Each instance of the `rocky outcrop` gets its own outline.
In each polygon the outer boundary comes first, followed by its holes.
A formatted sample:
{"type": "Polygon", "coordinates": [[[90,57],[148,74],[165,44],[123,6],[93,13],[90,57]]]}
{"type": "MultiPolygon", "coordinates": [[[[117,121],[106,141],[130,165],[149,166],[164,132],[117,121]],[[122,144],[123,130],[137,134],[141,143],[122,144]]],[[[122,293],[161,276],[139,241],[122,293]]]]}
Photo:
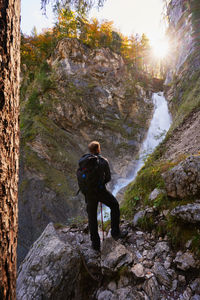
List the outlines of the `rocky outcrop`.
{"type": "Polygon", "coordinates": [[[165,183],[165,187],[167,192],[167,195],[174,198],[179,198],[183,199],[189,196],[197,196],[200,192],[200,157],[199,155],[197,156],[191,156],[186,159],[176,166],[162,175],[165,183]]]}
{"type": "Polygon", "coordinates": [[[151,99],[151,93],[143,88],[140,83],[136,84],[130,70],[126,66],[121,56],[112,52],[108,49],[90,49],[75,39],[69,39],[65,38],[59,42],[48,61],[38,74],[34,74],[34,80],[30,81],[32,75],[28,73],[23,75],[22,89],[24,93],[21,98],[21,152],[19,198],[19,227],[18,250],[18,262],[24,257],[31,245],[38,237],[49,222],[68,224],[72,218],[85,215],[84,199],[81,195],[75,197],[77,188],[76,175],[77,161],[87,150],[88,143],[92,140],[99,140],[102,146],[102,154],[108,158],[111,166],[113,180],[112,185],[116,178],[122,175],[125,176],[127,171],[126,167],[128,162],[134,158],[138,151],[148,126],[148,120],[151,115],[152,106],[151,99]]]}
{"type": "Polygon", "coordinates": [[[167,12],[169,23],[168,33],[170,41],[171,47],[171,52],[169,58],[170,62],[166,79],[164,84],[168,84],[173,82],[175,76],[179,78],[186,75],[189,68],[191,74],[187,74],[187,76],[192,76],[197,69],[198,71],[200,67],[199,60],[199,53],[196,53],[198,40],[198,26],[200,19],[200,17],[197,12],[199,8],[199,4],[198,0],[185,1],[183,0],[173,0],[169,2],[167,12]]]}
{"type": "Polygon", "coordinates": [[[88,234],[85,233],[87,229],[85,225],[82,226],[82,230],[78,228],[63,227],[55,229],[54,224],[49,224],[41,236],[34,244],[20,267],[17,283],[17,300],[46,299],[68,299],[74,300],[95,299],[99,300],[104,299],[118,300],[125,299],[149,299],[153,300],[158,299],[185,299],[185,295],[189,293],[191,299],[199,294],[199,288],[198,283],[200,279],[194,276],[187,276],[191,270],[198,273],[200,266],[194,255],[190,251],[175,252],[170,249],[167,238],[156,238],[154,234],[137,231],[133,231],[129,223],[124,223],[123,227],[127,229],[129,233],[125,240],[116,241],[107,236],[102,245],[101,255],[97,252],[91,249],[91,247],[88,234]]]}
{"type": "Polygon", "coordinates": [[[171,211],[171,215],[176,217],[177,218],[186,222],[193,223],[200,223],[200,203],[192,203],[190,204],[178,206],[171,211]]]}

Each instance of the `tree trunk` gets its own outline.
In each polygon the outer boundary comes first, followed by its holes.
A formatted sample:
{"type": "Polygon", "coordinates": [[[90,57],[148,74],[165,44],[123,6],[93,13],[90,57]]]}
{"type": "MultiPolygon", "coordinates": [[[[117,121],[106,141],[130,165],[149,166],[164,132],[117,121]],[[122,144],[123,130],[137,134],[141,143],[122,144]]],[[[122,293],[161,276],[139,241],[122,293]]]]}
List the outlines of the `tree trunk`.
{"type": "Polygon", "coordinates": [[[18,223],[17,218],[17,199],[19,159],[19,132],[18,128],[19,106],[19,82],[20,60],[20,0],[0,0],[0,300],[6,299],[11,300],[15,300],[16,280],[16,258],[17,236],[17,227],[18,223]]]}

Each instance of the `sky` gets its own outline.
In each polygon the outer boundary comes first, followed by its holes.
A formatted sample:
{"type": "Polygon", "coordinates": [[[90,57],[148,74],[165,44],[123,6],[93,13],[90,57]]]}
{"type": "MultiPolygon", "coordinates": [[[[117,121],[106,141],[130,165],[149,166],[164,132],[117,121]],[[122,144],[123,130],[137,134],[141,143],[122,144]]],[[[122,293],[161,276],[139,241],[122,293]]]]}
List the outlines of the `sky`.
{"type": "MultiPolygon", "coordinates": [[[[110,21],[113,20],[115,28],[120,30],[123,34],[128,35],[135,33],[141,34],[144,33],[148,36],[150,40],[154,42],[159,39],[162,39],[164,34],[164,23],[162,20],[162,14],[163,0],[107,0],[102,8],[98,11],[97,9],[93,9],[90,14],[90,17],[96,17],[101,20],[105,19],[110,21]]],[[[21,27],[23,33],[30,34],[34,26],[36,26],[38,33],[42,31],[43,28],[47,28],[53,26],[55,20],[54,19],[50,4],[47,8],[47,16],[42,15],[40,0],[36,0],[32,1],[28,0],[21,0],[21,27]]]]}

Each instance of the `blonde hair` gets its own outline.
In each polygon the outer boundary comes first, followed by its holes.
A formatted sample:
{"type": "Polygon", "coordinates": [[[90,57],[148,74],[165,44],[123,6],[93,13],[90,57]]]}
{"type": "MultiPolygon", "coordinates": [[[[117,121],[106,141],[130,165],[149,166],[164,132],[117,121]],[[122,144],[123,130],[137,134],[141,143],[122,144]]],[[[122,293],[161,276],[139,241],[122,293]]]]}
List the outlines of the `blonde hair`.
{"type": "Polygon", "coordinates": [[[96,141],[93,141],[89,143],[88,148],[90,152],[90,153],[95,154],[100,153],[100,143],[96,141]]]}

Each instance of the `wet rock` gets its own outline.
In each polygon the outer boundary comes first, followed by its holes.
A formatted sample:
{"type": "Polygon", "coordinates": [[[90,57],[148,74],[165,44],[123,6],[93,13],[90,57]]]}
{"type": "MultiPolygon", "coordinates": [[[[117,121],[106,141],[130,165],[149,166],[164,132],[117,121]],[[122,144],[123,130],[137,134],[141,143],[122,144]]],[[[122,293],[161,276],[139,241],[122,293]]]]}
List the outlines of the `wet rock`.
{"type": "Polygon", "coordinates": [[[131,264],[133,260],[133,256],[131,252],[124,246],[120,244],[113,239],[111,238],[107,238],[104,242],[102,247],[101,260],[101,266],[104,270],[105,272],[109,271],[111,272],[115,272],[121,268],[123,266],[127,266],[131,264]]]}
{"type": "Polygon", "coordinates": [[[177,268],[178,268],[185,271],[186,270],[191,269],[189,268],[194,268],[196,267],[196,263],[194,259],[193,254],[190,252],[189,251],[184,253],[181,251],[180,250],[177,254],[175,260],[174,258],[174,263],[176,263],[177,268]]]}
{"type": "Polygon", "coordinates": [[[151,300],[159,300],[160,298],[160,292],[159,285],[155,277],[154,276],[152,277],[148,280],[146,280],[143,286],[143,288],[145,292],[150,299],[151,300]]]}
{"type": "Polygon", "coordinates": [[[176,217],[177,218],[190,223],[199,223],[200,221],[200,204],[198,203],[191,203],[193,204],[181,205],[183,206],[178,206],[171,211],[171,215],[176,217]]]}
{"type": "Polygon", "coordinates": [[[163,284],[168,287],[171,286],[171,280],[166,270],[162,265],[161,263],[157,262],[155,262],[153,267],[153,271],[160,284],[163,284]]]}
{"type": "Polygon", "coordinates": [[[197,195],[200,189],[200,156],[190,156],[185,160],[180,163],[176,166],[163,174],[162,175],[165,182],[165,186],[167,193],[168,196],[175,198],[184,198],[188,196],[193,196],[197,195]]]}

